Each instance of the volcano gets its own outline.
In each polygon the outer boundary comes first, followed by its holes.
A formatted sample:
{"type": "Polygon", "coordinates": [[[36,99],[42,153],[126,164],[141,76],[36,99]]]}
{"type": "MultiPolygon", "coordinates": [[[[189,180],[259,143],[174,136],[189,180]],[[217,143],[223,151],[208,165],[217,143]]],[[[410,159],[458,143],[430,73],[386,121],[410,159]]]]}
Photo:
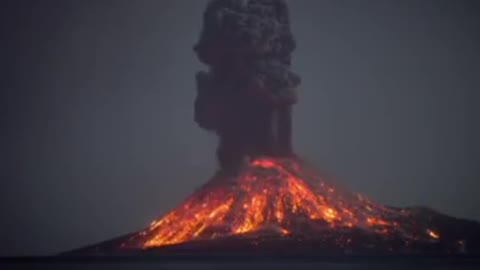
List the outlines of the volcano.
{"type": "Polygon", "coordinates": [[[222,174],[218,174],[165,216],[153,222],[144,230],[107,242],[77,250],[68,254],[87,254],[94,255],[117,254],[175,254],[188,252],[198,254],[215,252],[268,253],[275,252],[328,254],[332,253],[369,254],[455,254],[473,253],[477,254],[480,250],[480,223],[449,217],[425,208],[397,208],[384,206],[371,200],[363,195],[340,189],[325,179],[304,161],[297,157],[293,156],[288,158],[259,158],[245,165],[236,179],[226,179],[222,174]]]}
{"type": "Polygon", "coordinates": [[[384,206],[364,196],[340,188],[295,154],[292,145],[292,118],[293,106],[297,101],[296,89],[300,84],[301,78],[291,70],[291,55],[296,46],[290,28],[287,4],[281,0],[210,0],[205,12],[203,28],[199,42],[193,47],[198,59],[208,67],[208,71],[197,72],[197,96],[194,103],[194,120],[202,128],[216,134],[219,138],[217,157],[220,168],[215,176],[177,207],[163,217],[152,222],[146,229],[109,241],[67,253],[99,255],[110,254],[202,254],[214,252],[261,254],[272,252],[285,254],[372,253],[425,254],[480,253],[480,223],[449,217],[425,208],[399,208],[384,206]]]}

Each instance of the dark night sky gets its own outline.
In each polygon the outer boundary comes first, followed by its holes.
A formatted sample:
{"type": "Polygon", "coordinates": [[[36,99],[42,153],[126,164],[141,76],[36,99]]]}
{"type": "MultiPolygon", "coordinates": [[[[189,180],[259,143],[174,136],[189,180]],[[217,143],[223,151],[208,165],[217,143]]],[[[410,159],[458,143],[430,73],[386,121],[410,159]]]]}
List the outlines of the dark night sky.
{"type": "MultiPolygon", "coordinates": [[[[197,127],[193,120],[193,101],[195,97],[194,73],[203,68],[191,50],[199,35],[201,18],[207,0],[80,1],[61,0],[23,1],[2,1],[0,53],[2,66],[0,108],[1,112],[0,171],[0,255],[49,254],[97,242],[143,228],[153,219],[166,213],[211,176],[216,168],[215,155],[216,137],[197,127]]],[[[479,165],[478,92],[480,88],[480,19],[475,18],[480,12],[479,1],[406,0],[388,1],[291,0],[290,4],[293,27],[299,46],[294,56],[294,70],[303,77],[299,104],[295,109],[295,146],[298,153],[336,177],[340,183],[355,191],[361,192],[382,203],[398,206],[425,205],[451,215],[480,220],[479,165]]]]}

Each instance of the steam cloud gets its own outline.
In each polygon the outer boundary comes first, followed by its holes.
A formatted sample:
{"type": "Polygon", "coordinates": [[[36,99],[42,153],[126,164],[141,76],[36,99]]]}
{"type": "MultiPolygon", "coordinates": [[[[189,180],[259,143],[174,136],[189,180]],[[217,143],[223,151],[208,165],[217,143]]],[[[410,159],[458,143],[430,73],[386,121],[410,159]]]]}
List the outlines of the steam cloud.
{"type": "Polygon", "coordinates": [[[283,0],[212,0],[208,5],[203,18],[203,29],[198,43],[194,48],[200,61],[209,67],[209,72],[201,71],[196,74],[197,88],[197,96],[195,102],[195,120],[200,127],[216,133],[220,139],[217,155],[222,171],[236,173],[245,159],[259,156],[292,155],[291,136],[291,108],[297,101],[296,88],[300,83],[300,77],[290,70],[291,55],[296,45],[290,29],[287,5],[283,0]]]}

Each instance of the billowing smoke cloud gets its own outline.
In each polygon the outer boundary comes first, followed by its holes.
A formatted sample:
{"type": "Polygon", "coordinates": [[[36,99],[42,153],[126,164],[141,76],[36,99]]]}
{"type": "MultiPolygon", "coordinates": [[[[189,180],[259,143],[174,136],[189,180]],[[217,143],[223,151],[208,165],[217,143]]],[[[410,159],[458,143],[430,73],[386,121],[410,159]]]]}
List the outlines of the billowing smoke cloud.
{"type": "Polygon", "coordinates": [[[217,155],[221,168],[225,171],[236,173],[245,159],[263,155],[292,155],[291,138],[291,106],[297,102],[296,88],[300,83],[300,78],[290,70],[291,55],[295,48],[295,42],[290,30],[287,4],[282,0],[212,0],[208,5],[204,15],[203,29],[198,44],[193,48],[201,61],[210,67],[208,72],[201,71],[196,75],[198,93],[195,102],[195,120],[200,127],[217,133],[220,139],[217,155]]]}

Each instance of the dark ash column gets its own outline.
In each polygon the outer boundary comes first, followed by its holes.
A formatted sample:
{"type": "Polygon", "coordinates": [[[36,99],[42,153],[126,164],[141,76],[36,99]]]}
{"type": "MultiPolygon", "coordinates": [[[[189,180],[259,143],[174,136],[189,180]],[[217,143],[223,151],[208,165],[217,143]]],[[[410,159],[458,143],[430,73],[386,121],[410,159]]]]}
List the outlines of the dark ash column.
{"type": "Polygon", "coordinates": [[[217,155],[222,170],[236,173],[247,158],[251,159],[261,156],[282,156],[292,154],[292,106],[297,102],[296,89],[300,83],[300,78],[290,70],[291,55],[296,46],[291,32],[287,4],[282,0],[211,0],[208,5],[204,14],[203,27],[199,41],[194,48],[199,60],[208,66],[208,72],[200,72],[197,76],[197,97],[195,103],[195,120],[203,128],[216,133],[220,139],[217,155]]]}

